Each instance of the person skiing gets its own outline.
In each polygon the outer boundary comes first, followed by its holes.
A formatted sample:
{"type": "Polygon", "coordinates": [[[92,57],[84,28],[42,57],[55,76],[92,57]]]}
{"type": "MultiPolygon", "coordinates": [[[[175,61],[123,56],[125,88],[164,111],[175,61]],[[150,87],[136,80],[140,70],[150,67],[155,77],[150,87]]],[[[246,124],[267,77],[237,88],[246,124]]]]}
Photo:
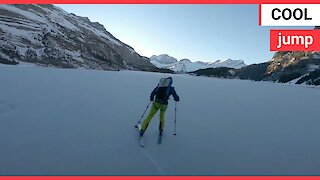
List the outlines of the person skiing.
{"type": "Polygon", "coordinates": [[[159,132],[159,136],[162,136],[163,131],[164,127],[164,120],[165,122],[164,116],[167,108],[169,96],[172,95],[175,101],[179,101],[179,97],[176,92],[174,88],[174,87],[171,86],[173,82],[172,77],[167,77],[169,78],[161,78],[157,87],[155,87],[150,96],[150,101],[153,101],[151,109],[148,116],[146,118],[143,122],[141,128],[140,133],[140,137],[142,137],[148,126],[150,122],[153,117],[157,112],[160,108],[160,117],[159,132]]]}

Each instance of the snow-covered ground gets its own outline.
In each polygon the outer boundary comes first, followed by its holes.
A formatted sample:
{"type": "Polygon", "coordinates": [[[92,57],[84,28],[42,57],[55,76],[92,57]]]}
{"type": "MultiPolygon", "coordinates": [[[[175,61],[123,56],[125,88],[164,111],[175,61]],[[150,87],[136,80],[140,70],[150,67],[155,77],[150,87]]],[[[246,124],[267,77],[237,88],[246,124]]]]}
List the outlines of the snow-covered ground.
{"type": "Polygon", "coordinates": [[[177,136],[173,136],[174,114],[174,101],[170,100],[166,115],[165,134],[161,145],[157,145],[157,139],[159,118],[157,114],[149,126],[145,138],[146,148],[140,147],[137,140],[138,134],[134,126],[141,116],[149,101],[149,95],[158,81],[165,74],[124,71],[116,72],[43,68],[37,68],[30,66],[10,66],[0,65],[0,175],[152,175],[297,175],[320,174],[320,124],[319,120],[320,114],[319,106],[320,92],[319,88],[310,88],[294,85],[286,85],[238,80],[227,80],[185,75],[173,75],[174,86],[181,99],[177,107],[177,136]]]}

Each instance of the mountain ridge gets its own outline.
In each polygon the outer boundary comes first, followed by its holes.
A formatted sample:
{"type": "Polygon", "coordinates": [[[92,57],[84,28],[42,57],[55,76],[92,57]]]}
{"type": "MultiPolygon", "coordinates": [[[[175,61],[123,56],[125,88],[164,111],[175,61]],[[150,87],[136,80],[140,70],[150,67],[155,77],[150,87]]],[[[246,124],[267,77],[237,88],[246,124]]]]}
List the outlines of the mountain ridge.
{"type": "Polygon", "coordinates": [[[189,73],[196,75],[208,76],[226,78],[235,78],[248,80],[261,81],[268,81],[282,83],[307,84],[305,85],[320,85],[320,56],[319,52],[297,52],[287,51],[285,52],[276,52],[271,60],[263,63],[249,65],[240,69],[227,68],[211,69],[206,69],[195,71],[189,73]]]}
{"type": "Polygon", "coordinates": [[[125,69],[151,71],[161,71],[150,63],[148,58],[140,55],[130,46],[122,42],[106,30],[103,25],[97,22],[91,22],[88,17],[83,17],[67,12],[60,8],[53,5],[41,5],[31,4],[29,5],[0,5],[0,43],[1,47],[0,56],[0,62],[7,64],[16,64],[21,61],[66,68],[80,68],[110,70],[118,70],[125,69]]]}
{"type": "Polygon", "coordinates": [[[185,58],[178,61],[177,59],[166,54],[162,54],[160,55],[154,55],[150,57],[150,62],[158,68],[169,69],[175,72],[181,72],[183,73],[195,71],[201,69],[211,68],[226,67],[238,69],[239,68],[245,67],[246,65],[243,60],[233,60],[229,58],[225,60],[217,60],[213,62],[204,62],[200,61],[192,62],[189,59],[185,58]]]}

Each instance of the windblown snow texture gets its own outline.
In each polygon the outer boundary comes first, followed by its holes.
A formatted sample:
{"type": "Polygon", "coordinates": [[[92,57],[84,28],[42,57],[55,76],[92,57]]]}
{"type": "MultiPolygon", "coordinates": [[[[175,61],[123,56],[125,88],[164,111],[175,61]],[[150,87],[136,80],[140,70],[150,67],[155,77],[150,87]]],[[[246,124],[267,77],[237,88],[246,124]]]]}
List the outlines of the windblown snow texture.
{"type": "Polygon", "coordinates": [[[244,175],[299,175],[320,174],[319,115],[320,117],[319,105],[320,93],[319,89],[310,87],[238,80],[226,80],[185,75],[173,75],[173,84],[181,99],[177,106],[177,136],[173,136],[174,118],[174,101],[170,100],[166,115],[165,128],[162,145],[157,144],[159,117],[158,113],[151,122],[145,134],[146,148],[141,148],[138,142],[135,124],[140,118],[149,101],[149,94],[164,74],[126,71],[114,72],[87,70],[73,70],[0,65],[0,141],[1,145],[0,162],[0,175],[244,175]]]}

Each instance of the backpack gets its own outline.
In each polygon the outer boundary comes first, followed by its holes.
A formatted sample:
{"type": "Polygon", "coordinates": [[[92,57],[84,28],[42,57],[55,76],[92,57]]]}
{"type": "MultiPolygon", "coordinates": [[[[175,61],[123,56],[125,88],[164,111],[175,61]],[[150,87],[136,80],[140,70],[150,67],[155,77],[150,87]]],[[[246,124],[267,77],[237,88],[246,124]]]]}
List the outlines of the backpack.
{"type": "Polygon", "coordinates": [[[168,78],[161,78],[158,85],[158,91],[156,95],[156,99],[162,101],[166,101],[168,99],[170,87],[172,83],[172,78],[170,77],[168,78]]]}
{"type": "Polygon", "coordinates": [[[162,78],[160,79],[158,87],[166,87],[171,86],[172,82],[172,78],[170,77],[168,78],[162,78]]]}

